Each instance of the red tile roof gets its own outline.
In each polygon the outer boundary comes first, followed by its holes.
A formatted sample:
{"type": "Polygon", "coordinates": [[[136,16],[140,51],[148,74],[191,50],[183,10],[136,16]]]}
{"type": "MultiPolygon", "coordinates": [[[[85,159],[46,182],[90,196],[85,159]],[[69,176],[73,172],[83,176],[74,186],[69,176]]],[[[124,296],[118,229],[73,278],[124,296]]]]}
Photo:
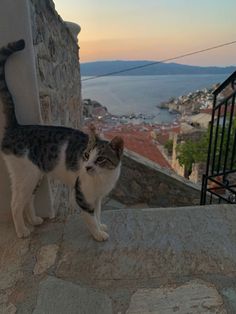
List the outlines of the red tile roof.
{"type": "Polygon", "coordinates": [[[167,160],[165,159],[160,151],[157,147],[153,142],[150,135],[150,131],[139,131],[131,129],[129,130],[122,130],[120,131],[116,130],[112,130],[104,132],[105,137],[109,139],[113,138],[114,136],[119,135],[123,137],[125,145],[126,148],[139,154],[149,159],[163,167],[171,169],[171,167],[167,160]]]}
{"type": "MultiPolygon", "coordinates": [[[[181,129],[179,124],[167,125],[155,125],[155,126],[140,124],[136,125],[132,124],[120,124],[112,125],[108,123],[101,121],[94,121],[94,125],[95,125],[98,133],[102,133],[107,139],[112,139],[114,136],[119,135],[123,137],[125,144],[125,148],[135,152],[140,155],[145,157],[158,164],[162,167],[172,169],[170,164],[165,158],[155,143],[151,135],[151,131],[157,131],[158,135],[157,139],[162,146],[168,138],[170,133],[180,133],[180,129],[181,129]]],[[[88,126],[86,124],[83,130],[87,131],[88,126]]]]}

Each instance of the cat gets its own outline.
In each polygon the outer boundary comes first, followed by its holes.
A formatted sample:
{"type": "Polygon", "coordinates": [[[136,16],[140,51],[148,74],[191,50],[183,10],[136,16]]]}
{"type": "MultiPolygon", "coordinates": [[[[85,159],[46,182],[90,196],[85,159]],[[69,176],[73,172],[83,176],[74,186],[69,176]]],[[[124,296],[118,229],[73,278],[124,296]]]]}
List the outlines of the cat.
{"type": "Polygon", "coordinates": [[[16,232],[19,239],[30,236],[30,230],[25,223],[25,219],[32,225],[40,225],[44,220],[40,217],[36,216],[34,208],[34,197],[37,186],[44,175],[51,176],[74,188],[75,201],[81,210],[81,214],[93,238],[98,241],[104,241],[108,239],[107,226],[101,223],[101,201],[114,187],[119,177],[124,145],[123,139],[117,135],[111,141],[101,140],[92,127],[89,135],[76,129],[59,126],[29,125],[22,125],[18,123],[15,112],[14,102],[5,80],[5,64],[9,56],[13,53],[24,49],[25,45],[24,40],[17,40],[0,49],[0,105],[3,110],[3,134],[1,140],[1,153],[6,164],[10,176],[12,193],[11,206],[12,214],[16,232]]]}

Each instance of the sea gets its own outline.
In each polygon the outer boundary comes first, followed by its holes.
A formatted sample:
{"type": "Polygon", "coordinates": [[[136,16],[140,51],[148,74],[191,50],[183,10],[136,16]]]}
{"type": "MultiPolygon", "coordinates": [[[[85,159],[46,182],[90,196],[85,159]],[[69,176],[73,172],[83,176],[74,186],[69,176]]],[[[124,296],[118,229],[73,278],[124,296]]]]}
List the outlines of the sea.
{"type": "Polygon", "coordinates": [[[155,123],[170,123],[177,118],[176,116],[165,109],[158,108],[163,101],[167,101],[172,97],[177,97],[206,88],[210,88],[217,83],[221,83],[230,75],[224,74],[212,75],[172,75],[138,76],[116,76],[102,77],[91,80],[83,81],[86,77],[82,77],[82,97],[84,99],[88,98],[97,101],[107,108],[111,114],[120,116],[125,115],[141,114],[152,117],[155,116],[155,123]]]}

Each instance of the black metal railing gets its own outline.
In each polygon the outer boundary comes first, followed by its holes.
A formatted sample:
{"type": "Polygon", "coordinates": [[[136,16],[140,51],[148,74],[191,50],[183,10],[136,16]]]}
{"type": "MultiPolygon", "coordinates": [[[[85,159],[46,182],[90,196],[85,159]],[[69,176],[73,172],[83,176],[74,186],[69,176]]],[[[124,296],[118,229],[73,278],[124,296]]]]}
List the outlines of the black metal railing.
{"type": "Polygon", "coordinates": [[[206,172],[203,176],[202,182],[201,201],[201,205],[216,203],[236,203],[236,108],[235,104],[236,86],[236,71],[213,92],[214,97],[212,115],[209,132],[209,142],[206,172]]]}

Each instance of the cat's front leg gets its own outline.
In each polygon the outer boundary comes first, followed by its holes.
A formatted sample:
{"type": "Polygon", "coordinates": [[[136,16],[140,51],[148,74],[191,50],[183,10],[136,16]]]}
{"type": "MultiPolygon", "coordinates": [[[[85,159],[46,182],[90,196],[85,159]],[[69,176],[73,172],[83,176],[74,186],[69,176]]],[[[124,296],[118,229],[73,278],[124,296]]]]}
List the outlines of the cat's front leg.
{"type": "Polygon", "coordinates": [[[101,230],[106,231],[108,230],[106,229],[108,229],[106,224],[102,224],[101,221],[101,199],[100,199],[96,201],[95,208],[95,214],[96,218],[101,230]]]}
{"type": "Polygon", "coordinates": [[[99,242],[107,240],[109,237],[108,233],[104,232],[106,231],[101,230],[100,226],[98,224],[96,217],[94,213],[87,212],[84,210],[82,210],[81,214],[85,222],[87,227],[95,240],[99,241],[99,242]]]}
{"type": "Polygon", "coordinates": [[[87,202],[81,190],[79,178],[77,178],[75,186],[75,195],[76,201],[78,205],[81,209],[82,210],[81,214],[86,225],[95,240],[99,241],[103,241],[108,240],[109,236],[106,232],[102,230],[99,223],[98,222],[97,217],[95,213],[95,209],[87,202]]]}

